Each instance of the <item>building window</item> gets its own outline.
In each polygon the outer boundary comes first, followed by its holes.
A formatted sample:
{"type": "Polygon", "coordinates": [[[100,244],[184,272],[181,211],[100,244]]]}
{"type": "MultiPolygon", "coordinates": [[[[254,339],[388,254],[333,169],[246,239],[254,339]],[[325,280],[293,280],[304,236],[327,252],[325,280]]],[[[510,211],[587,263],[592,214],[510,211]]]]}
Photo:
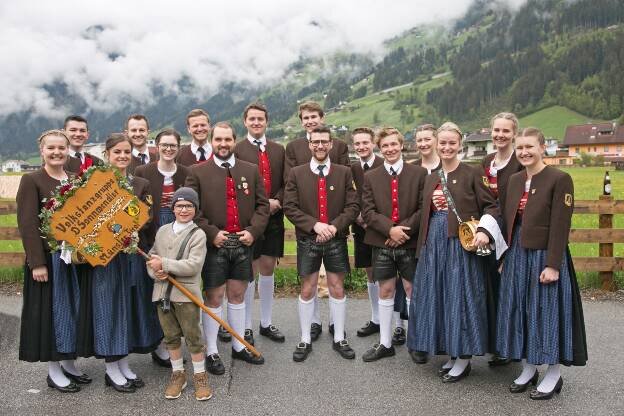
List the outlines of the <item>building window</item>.
{"type": "Polygon", "coordinates": [[[619,144],[616,148],[617,153],[618,152],[622,152],[622,146],[620,145],[619,144]]]}
{"type": "Polygon", "coordinates": [[[604,146],[604,153],[608,153],[609,151],[609,146],[604,146]]]}
{"type": "Polygon", "coordinates": [[[559,165],[565,165],[567,164],[567,160],[565,159],[559,159],[559,165]]]}
{"type": "Polygon", "coordinates": [[[580,153],[580,147],[576,147],[575,150],[576,153],[580,153]]]}
{"type": "Polygon", "coordinates": [[[594,146],[593,151],[596,152],[597,152],[597,147],[594,146]]]}

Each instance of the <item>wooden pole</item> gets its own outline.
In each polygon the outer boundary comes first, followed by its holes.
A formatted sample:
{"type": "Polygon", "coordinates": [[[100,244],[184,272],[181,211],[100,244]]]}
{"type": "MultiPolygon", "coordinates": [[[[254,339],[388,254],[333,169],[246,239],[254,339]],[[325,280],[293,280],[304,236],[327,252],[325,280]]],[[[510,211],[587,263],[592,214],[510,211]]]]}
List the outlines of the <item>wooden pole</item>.
{"type": "MultiPolygon", "coordinates": [[[[176,280],[167,274],[167,280],[172,284],[188,298],[205,312],[213,319],[217,321],[220,325],[239,341],[257,357],[262,355],[255,348],[246,341],[223,320],[217,316],[199,299],[195,296],[176,280]]],[[[140,249],[138,249],[138,253],[146,259],[149,260],[150,256],[140,249]]]]}
{"type": "MultiPolygon", "coordinates": [[[[614,278],[613,270],[605,271],[598,272],[602,282],[601,289],[608,291],[616,291],[617,287],[614,278]]],[[[605,214],[601,213],[599,216],[599,229],[613,229],[613,214],[605,214]]],[[[608,243],[599,243],[599,257],[613,257],[613,241],[608,243]]],[[[613,197],[610,195],[600,195],[599,198],[602,201],[613,201],[613,197]]]]}

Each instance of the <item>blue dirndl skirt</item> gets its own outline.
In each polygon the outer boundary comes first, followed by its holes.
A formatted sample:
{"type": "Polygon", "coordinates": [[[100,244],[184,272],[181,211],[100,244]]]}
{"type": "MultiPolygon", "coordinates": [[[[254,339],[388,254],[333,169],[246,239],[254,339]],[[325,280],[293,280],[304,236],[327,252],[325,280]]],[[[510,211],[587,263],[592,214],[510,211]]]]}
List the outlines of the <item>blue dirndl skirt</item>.
{"type": "Polygon", "coordinates": [[[175,221],[175,216],[173,212],[170,208],[164,207],[161,206],[160,209],[158,226],[162,226],[171,223],[175,221]]]}
{"type": "Polygon", "coordinates": [[[130,272],[133,277],[133,285],[130,289],[131,308],[130,333],[130,344],[133,352],[138,353],[145,353],[154,351],[163,337],[163,334],[158,317],[156,307],[156,303],[152,302],[153,287],[154,285],[153,281],[147,273],[146,262],[139,254],[128,255],[130,266],[130,272]]]}
{"type": "Polygon", "coordinates": [[[409,349],[434,354],[446,354],[455,357],[474,355],[483,355],[488,349],[488,328],[485,281],[485,264],[483,259],[475,254],[465,251],[456,237],[448,237],[448,215],[446,211],[434,212],[429,220],[429,229],[426,241],[421,251],[413,284],[409,315],[408,345],[409,349]]]}
{"type": "Polygon", "coordinates": [[[512,244],[506,256],[501,277],[497,320],[496,345],[498,354],[502,357],[516,359],[526,358],[528,363],[537,365],[548,364],[584,365],[587,358],[586,345],[582,308],[574,270],[568,249],[564,254],[557,281],[549,284],[539,283],[539,277],[545,266],[547,251],[521,248],[521,224],[514,226],[512,244]]]}
{"type": "Polygon", "coordinates": [[[76,353],[77,333],[79,316],[80,296],[80,289],[78,283],[78,278],[75,265],[71,264],[66,264],[60,257],[60,252],[56,251],[51,254],[51,259],[52,273],[54,277],[54,282],[52,286],[53,298],[52,304],[56,346],[56,350],[61,353],[76,353]]]}

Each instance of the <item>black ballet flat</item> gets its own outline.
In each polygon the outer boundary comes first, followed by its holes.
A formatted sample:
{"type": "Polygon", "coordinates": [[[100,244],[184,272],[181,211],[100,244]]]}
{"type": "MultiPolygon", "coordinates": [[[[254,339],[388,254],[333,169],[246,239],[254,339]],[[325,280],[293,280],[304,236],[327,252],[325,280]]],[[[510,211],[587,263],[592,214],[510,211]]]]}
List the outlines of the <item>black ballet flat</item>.
{"type": "Polygon", "coordinates": [[[136,378],[132,379],[126,379],[136,388],[142,388],[145,386],[145,382],[139,377],[137,376],[136,378]]]}
{"type": "Polygon", "coordinates": [[[450,371],[452,367],[447,368],[441,367],[440,367],[438,371],[438,375],[439,377],[443,377],[445,375],[450,371]]]}
{"type": "Polygon", "coordinates": [[[555,393],[559,394],[562,388],[563,382],[562,378],[560,377],[555,386],[554,389],[547,393],[544,393],[540,392],[536,389],[531,391],[530,394],[530,399],[535,400],[549,400],[553,397],[554,393],[555,393]]]}
{"type": "Polygon", "coordinates": [[[534,376],[526,383],[522,384],[518,384],[514,382],[509,386],[509,391],[512,393],[521,393],[525,392],[530,384],[535,385],[536,385],[539,377],[539,373],[536,369],[534,376]]]}
{"type": "Polygon", "coordinates": [[[136,392],[136,389],[133,384],[129,381],[122,385],[117,384],[110,378],[108,374],[105,374],[105,385],[108,386],[112,386],[116,391],[124,393],[132,393],[136,392]]]}
{"type": "Polygon", "coordinates": [[[68,372],[64,369],[62,369],[64,375],[75,382],[77,384],[89,384],[93,381],[92,380],[87,374],[75,375],[72,374],[68,372]]]}
{"type": "Polygon", "coordinates": [[[442,377],[442,381],[445,383],[454,383],[459,381],[466,377],[470,374],[471,370],[471,363],[469,363],[463,371],[462,373],[456,376],[453,376],[447,373],[442,377]]]}
{"type": "Polygon", "coordinates": [[[71,380],[69,385],[63,387],[58,385],[53,381],[49,375],[48,375],[46,380],[49,387],[54,388],[59,391],[63,393],[75,393],[80,391],[82,389],[72,381],[71,380]]]}

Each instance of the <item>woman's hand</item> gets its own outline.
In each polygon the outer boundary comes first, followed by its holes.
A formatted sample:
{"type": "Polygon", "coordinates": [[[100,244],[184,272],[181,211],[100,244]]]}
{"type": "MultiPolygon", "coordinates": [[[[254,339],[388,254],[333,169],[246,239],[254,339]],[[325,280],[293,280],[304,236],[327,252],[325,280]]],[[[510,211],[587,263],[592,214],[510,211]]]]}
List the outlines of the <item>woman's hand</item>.
{"type": "Polygon", "coordinates": [[[38,266],[32,269],[32,274],[33,280],[37,281],[38,282],[47,282],[48,280],[48,273],[47,266],[43,265],[45,266],[38,266]]]}
{"type": "Polygon", "coordinates": [[[540,283],[545,284],[547,284],[555,282],[559,279],[559,270],[555,269],[551,267],[546,267],[542,272],[539,277],[540,283]]]}
{"type": "Polygon", "coordinates": [[[490,241],[488,236],[486,233],[482,232],[477,232],[472,242],[472,245],[477,248],[482,247],[487,247],[490,241]]]}

